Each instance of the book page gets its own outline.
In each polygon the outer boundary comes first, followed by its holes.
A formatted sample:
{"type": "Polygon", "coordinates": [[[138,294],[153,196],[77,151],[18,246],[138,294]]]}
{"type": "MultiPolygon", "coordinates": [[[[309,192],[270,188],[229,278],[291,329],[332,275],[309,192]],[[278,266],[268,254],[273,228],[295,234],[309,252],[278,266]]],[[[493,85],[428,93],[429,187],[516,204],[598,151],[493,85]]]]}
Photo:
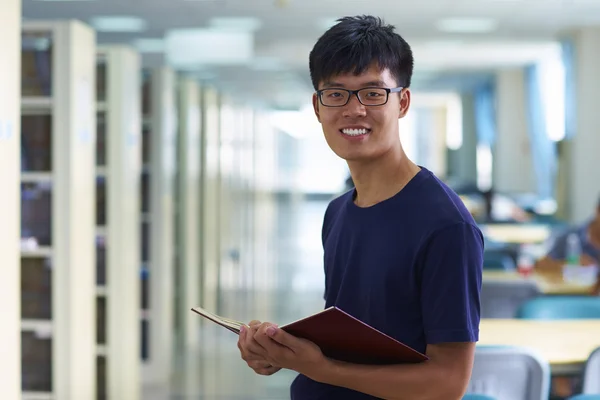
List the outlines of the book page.
{"type": "Polygon", "coordinates": [[[241,327],[244,323],[227,318],[216,315],[200,307],[195,307],[191,310],[210,320],[234,332],[235,333],[239,334],[241,327]]]}

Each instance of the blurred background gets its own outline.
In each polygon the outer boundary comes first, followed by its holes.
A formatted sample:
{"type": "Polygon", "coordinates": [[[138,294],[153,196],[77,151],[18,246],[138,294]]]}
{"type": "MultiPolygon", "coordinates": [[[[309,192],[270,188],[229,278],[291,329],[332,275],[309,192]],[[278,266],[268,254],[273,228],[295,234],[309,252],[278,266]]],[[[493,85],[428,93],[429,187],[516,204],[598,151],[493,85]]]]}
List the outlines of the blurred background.
{"type": "Polygon", "coordinates": [[[415,62],[410,113],[400,123],[399,135],[409,157],[448,183],[461,197],[486,236],[481,333],[469,393],[487,395],[494,400],[568,399],[581,393],[600,396],[600,314],[598,267],[600,263],[600,115],[595,102],[600,86],[600,2],[589,0],[445,0],[400,1],[266,0],[3,0],[0,18],[0,188],[0,370],[2,399],[108,400],[167,399],[287,400],[294,372],[282,371],[271,377],[256,376],[239,357],[236,336],[190,312],[195,305],[244,323],[254,319],[285,324],[322,309],[324,284],[321,237],[322,216],[329,201],[352,187],[346,163],[331,152],[312,110],[308,55],[319,36],[341,16],[373,14],[394,25],[413,48],[415,62]]]}

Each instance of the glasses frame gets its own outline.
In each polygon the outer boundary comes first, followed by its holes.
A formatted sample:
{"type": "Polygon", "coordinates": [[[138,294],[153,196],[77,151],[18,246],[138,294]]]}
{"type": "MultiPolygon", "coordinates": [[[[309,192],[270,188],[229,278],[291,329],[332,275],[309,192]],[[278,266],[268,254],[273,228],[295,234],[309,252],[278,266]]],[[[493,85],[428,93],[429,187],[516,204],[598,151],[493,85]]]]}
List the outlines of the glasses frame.
{"type": "Polygon", "coordinates": [[[389,88],[379,87],[367,87],[355,90],[349,90],[349,89],[330,87],[332,88],[321,89],[316,91],[317,96],[321,104],[325,107],[334,107],[332,108],[342,107],[346,106],[349,102],[353,95],[355,95],[359,102],[363,105],[367,107],[377,107],[385,105],[388,102],[390,93],[398,93],[402,91],[404,87],[389,88]],[[386,98],[384,103],[375,105],[367,104],[362,102],[358,95],[359,91],[368,90],[369,89],[377,89],[386,91],[386,98]],[[323,92],[327,90],[333,90],[344,91],[348,93],[347,101],[343,104],[339,105],[326,105],[323,103],[322,96],[323,92]]]}

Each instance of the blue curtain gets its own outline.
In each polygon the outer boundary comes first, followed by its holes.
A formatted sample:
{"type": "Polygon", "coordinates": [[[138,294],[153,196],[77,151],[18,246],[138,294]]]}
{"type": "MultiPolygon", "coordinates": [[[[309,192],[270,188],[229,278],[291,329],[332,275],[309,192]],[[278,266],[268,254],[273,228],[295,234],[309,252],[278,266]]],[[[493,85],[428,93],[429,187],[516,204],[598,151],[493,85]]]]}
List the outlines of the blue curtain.
{"type": "Polygon", "coordinates": [[[576,125],[576,109],[575,86],[575,47],[571,39],[565,39],[561,41],[562,54],[562,58],[565,70],[565,139],[571,138],[575,135],[576,125]]]}
{"type": "Polygon", "coordinates": [[[493,82],[487,82],[474,90],[474,103],[475,125],[477,133],[477,139],[479,144],[484,144],[492,147],[495,141],[496,135],[496,121],[495,98],[495,88],[493,82]]]}
{"type": "Polygon", "coordinates": [[[525,81],[526,92],[528,129],[530,138],[533,163],[536,176],[538,194],[541,198],[546,199],[554,198],[556,171],[557,165],[555,144],[548,138],[546,123],[544,105],[542,101],[542,96],[539,75],[539,70],[537,65],[533,65],[526,68],[525,75],[525,81]]]}

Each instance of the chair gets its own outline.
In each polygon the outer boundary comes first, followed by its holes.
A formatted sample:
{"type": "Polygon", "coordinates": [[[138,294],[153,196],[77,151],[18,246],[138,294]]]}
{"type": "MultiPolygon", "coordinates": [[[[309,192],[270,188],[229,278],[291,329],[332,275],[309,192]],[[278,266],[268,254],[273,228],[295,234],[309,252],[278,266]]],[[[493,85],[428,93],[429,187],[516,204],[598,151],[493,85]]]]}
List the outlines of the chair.
{"type": "Polygon", "coordinates": [[[526,319],[541,319],[545,320],[568,319],[595,319],[600,318],[600,297],[574,296],[546,296],[536,298],[528,301],[520,307],[517,313],[517,318],[526,319]]]}
{"type": "Polygon", "coordinates": [[[541,295],[536,283],[530,280],[512,281],[503,281],[483,280],[480,297],[481,307],[481,318],[515,318],[519,309],[524,303],[541,295]]]}
{"type": "MultiPolygon", "coordinates": [[[[583,384],[582,393],[590,395],[596,395],[597,400],[600,400],[600,348],[596,348],[590,355],[585,365],[583,376],[583,384]]],[[[594,398],[593,396],[588,399],[593,400],[594,398]]]]}
{"type": "Polygon", "coordinates": [[[497,400],[548,400],[550,389],[550,367],[548,363],[529,349],[509,346],[477,346],[476,350],[473,370],[467,391],[469,393],[488,395],[497,400]]]}
{"type": "Polygon", "coordinates": [[[483,257],[483,268],[487,270],[497,270],[514,271],[516,268],[516,264],[513,258],[508,254],[502,251],[494,250],[496,251],[485,251],[483,257]]]}
{"type": "Polygon", "coordinates": [[[463,396],[462,400],[496,400],[495,398],[490,396],[478,394],[470,394],[470,393],[463,396]]]}

